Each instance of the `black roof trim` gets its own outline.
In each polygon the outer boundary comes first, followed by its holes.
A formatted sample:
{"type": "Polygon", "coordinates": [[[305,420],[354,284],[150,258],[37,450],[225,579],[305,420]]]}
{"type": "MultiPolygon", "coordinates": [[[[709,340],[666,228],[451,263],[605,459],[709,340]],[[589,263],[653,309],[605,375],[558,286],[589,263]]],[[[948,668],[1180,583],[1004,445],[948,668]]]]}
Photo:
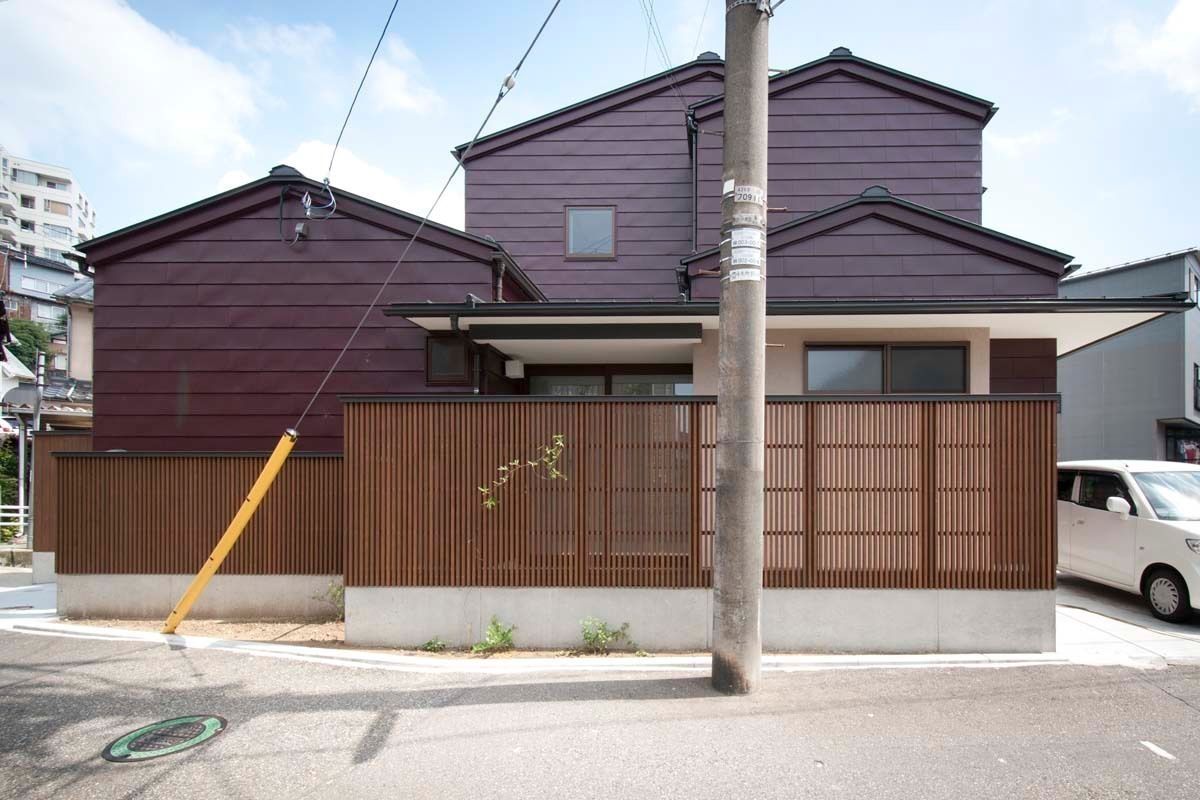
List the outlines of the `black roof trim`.
{"type": "MultiPolygon", "coordinates": [[[[1149,312],[1183,312],[1196,306],[1181,295],[1172,297],[1098,298],[1022,298],[899,300],[891,299],[869,300],[768,300],[767,316],[841,315],[1016,313],[1149,312]]],[[[509,317],[597,317],[614,316],[717,317],[719,302],[715,301],[570,301],[487,303],[415,303],[393,304],[384,309],[385,315],[414,319],[448,317],[471,318],[509,317]]]]}
{"type": "MultiPolygon", "coordinates": [[[[585,106],[652,83],[692,67],[699,66],[710,67],[717,64],[724,64],[724,60],[709,51],[693,60],[636,81],[621,86],[524,121],[495,132],[481,136],[474,143],[478,145],[518,130],[524,127],[538,123],[585,106]]],[[[451,152],[456,158],[460,158],[470,142],[465,142],[454,147],[451,152]]]]}
{"type": "MultiPolygon", "coordinates": [[[[985,99],[947,86],[852,54],[848,49],[839,47],[834,49],[829,55],[814,60],[770,77],[771,82],[777,81],[826,63],[837,62],[857,63],[880,71],[900,79],[913,82],[934,90],[954,96],[985,109],[984,126],[999,109],[993,102],[985,99]]],[[[723,99],[722,95],[700,100],[689,107],[694,110],[723,99]]]]}
{"type": "MultiPolygon", "coordinates": [[[[870,187],[859,196],[833,206],[797,218],[768,230],[768,236],[788,230],[860,204],[891,204],[911,210],[969,231],[986,235],[1014,245],[1033,250],[1066,263],[1072,260],[1073,256],[995,230],[896,196],[889,193],[876,193],[871,191],[880,187],[870,187]]],[[[680,264],[689,264],[711,256],[720,251],[718,246],[688,255],[680,260],[680,264]]]]}
{"type": "MultiPolygon", "coordinates": [[[[268,175],[250,182],[114,231],[79,244],[75,248],[84,252],[95,244],[105,243],[129,234],[215,204],[250,190],[269,185],[302,183],[313,189],[324,190],[324,184],[306,176],[288,165],[280,165],[273,168],[268,175]]],[[[391,213],[419,224],[422,218],[411,213],[339,188],[330,186],[337,196],[347,198],[384,212],[391,213]]],[[[488,247],[497,248],[497,242],[429,220],[425,226],[450,234],[457,235],[488,247]]]]}
{"type": "MultiPolygon", "coordinates": [[[[613,402],[651,404],[669,404],[712,403],[717,395],[632,396],[478,395],[471,393],[443,394],[358,394],[337,395],[341,403],[393,403],[402,404],[425,403],[519,403],[523,402],[581,404],[613,402]]],[[[873,395],[767,395],[767,402],[776,403],[880,402],[896,403],[901,402],[980,402],[1029,401],[1040,400],[1061,401],[1061,395],[1056,393],[995,393],[991,394],[897,394],[873,395]]]]}
{"type": "MultiPolygon", "coordinates": [[[[310,188],[323,191],[326,185],[304,175],[289,165],[279,165],[271,169],[267,176],[103,235],[79,244],[76,249],[85,252],[96,245],[104,244],[199,210],[218,204],[228,199],[264,186],[302,184],[310,188]]],[[[429,220],[426,227],[479,244],[492,250],[504,261],[518,285],[535,300],[545,300],[545,294],[524,271],[514,257],[496,240],[480,236],[429,220]]],[[[401,209],[331,186],[331,190],[340,198],[346,198],[379,211],[401,217],[419,225],[422,218],[401,209]]]]}

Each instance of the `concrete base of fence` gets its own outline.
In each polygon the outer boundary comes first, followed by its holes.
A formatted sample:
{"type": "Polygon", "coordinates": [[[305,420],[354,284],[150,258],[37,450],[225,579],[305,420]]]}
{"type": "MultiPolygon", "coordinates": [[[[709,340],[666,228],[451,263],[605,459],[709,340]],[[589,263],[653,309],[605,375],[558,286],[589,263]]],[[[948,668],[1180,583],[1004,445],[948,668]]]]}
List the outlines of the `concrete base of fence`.
{"type": "MultiPolygon", "coordinates": [[[[330,603],[321,599],[331,583],[341,584],[341,576],[299,575],[216,575],[191,611],[191,618],[242,620],[294,619],[299,620],[328,619],[334,614],[330,603]]],[[[165,619],[192,580],[193,575],[129,575],[119,574],[97,575],[75,575],[59,574],[57,582],[57,609],[60,616],[76,618],[165,619]]]]}
{"type": "Polygon", "coordinates": [[[52,551],[48,552],[34,551],[32,555],[32,584],[52,583],[56,581],[55,564],[55,553],[52,551]]]}
{"type": "MultiPolygon", "coordinates": [[[[437,636],[451,646],[467,646],[480,640],[492,615],[517,628],[514,638],[519,648],[569,648],[581,645],[580,620],[592,615],[617,628],[628,621],[630,638],[647,651],[705,650],[711,646],[712,592],[702,589],[506,588],[351,587],[346,590],[346,643],[364,646],[417,646],[437,636]]],[[[1055,650],[1055,592],[1051,591],[810,589],[765,589],[762,624],[765,649],[778,652],[913,653],[1047,652],[1055,650]]]]}

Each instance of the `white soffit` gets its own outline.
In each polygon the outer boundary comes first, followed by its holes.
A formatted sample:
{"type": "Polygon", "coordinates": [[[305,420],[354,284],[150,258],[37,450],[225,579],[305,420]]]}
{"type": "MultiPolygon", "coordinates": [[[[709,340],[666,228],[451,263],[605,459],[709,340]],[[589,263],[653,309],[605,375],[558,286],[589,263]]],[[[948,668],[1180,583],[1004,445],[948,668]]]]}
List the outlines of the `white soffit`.
{"type": "MultiPolygon", "coordinates": [[[[1080,311],[1001,313],[771,315],[767,316],[767,327],[774,330],[831,329],[884,330],[917,328],[987,328],[991,338],[1050,338],[1058,340],[1057,353],[1062,355],[1161,316],[1161,311],[1080,311]]],[[[600,325],[659,323],[663,324],[700,323],[705,330],[717,330],[717,316],[629,316],[580,316],[548,317],[532,316],[459,318],[460,328],[469,332],[472,321],[482,325],[520,324],[531,325],[593,324],[600,325]]],[[[658,350],[676,352],[683,340],[560,340],[522,341],[520,345],[547,357],[551,347],[560,353],[584,353],[596,348],[629,348],[639,355],[634,362],[669,363],[676,357],[657,358],[658,350]]],[[[431,331],[451,330],[449,317],[413,318],[412,323],[431,331]]],[[[518,350],[517,341],[496,342],[505,352],[518,350]]],[[[618,358],[608,357],[593,363],[616,363],[618,358]]],[[[557,354],[551,359],[562,360],[557,354]]]]}

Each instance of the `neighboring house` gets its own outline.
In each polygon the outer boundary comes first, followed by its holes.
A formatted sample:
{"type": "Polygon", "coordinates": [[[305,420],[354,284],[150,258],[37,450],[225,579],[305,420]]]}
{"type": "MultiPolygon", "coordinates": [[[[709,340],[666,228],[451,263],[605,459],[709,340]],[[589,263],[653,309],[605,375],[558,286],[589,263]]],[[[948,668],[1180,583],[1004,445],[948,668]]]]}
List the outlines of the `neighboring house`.
{"type": "MultiPolygon", "coordinates": [[[[1163,317],[1060,356],[1058,364],[1058,378],[1063,407],[1059,430],[1060,455],[1064,459],[1165,459],[1200,463],[1200,312],[1194,308],[1185,313],[1163,317]]],[[[1108,296],[1185,297],[1195,302],[1200,284],[1200,250],[1193,248],[1093,271],[1071,274],[1060,283],[1060,295],[1065,298],[1108,296]]]]}
{"type": "MultiPolygon", "coordinates": [[[[467,233],[429,225],[300,429],[296,458],[206,613],[307,613],[315,586],[339,575],[346,583],[347,640],[360,643],[471,642],[491,613],[517,624],[527,645],[567,646],[584,615],[629,622],[638,644],[683,648],[706,646],[714,529],[716,414],[723,62],[706,53],[690,63],[481,139],[465,159],[467,233]],[[477,489],[562,435],[568,480],[505,487],[495,513],[481,511],[477,489]]],[[[1055,356],[1189,306],[1182,298],[1057,297],[1069,255],[981,226],[981,131],[996,110],[989,102],[839,50],[772,79],[768,249],[767,472],[764,632],[769,647],[851,650],[1038,650],[1053,647],[1055,356]]],[[[95,278],[95,449],[161,452],[64,456],[63,542],[81,542],[60,564],[60,613],[115,615],[162,605],[212,537],[200,514],[235,504],[250,473],[236,453],[267,450],[301,412],[416,228],[416,217],[334,188],[338,210],[330,220],[305,219],[299,196],[326,203],[323,186],[284,166],[263,179],[81,245],[95,278]],[[111,573],[139,573],[136,593],[111,573]],[[108,541],[102,554],[83,542],[108,541]]]]}
{"type": "Polygon", "coordinates": [[[71,379],[91,382],[93,375],[93,330],[94,284],[92,278],[86,278],[57,291],[55,297],[65,304],[67,309],[67,376],[71,379]]]}
{"type": "Polygon", "coordinates": [[[23,383],[32,383],[35,378],[34,374],[11,352],[8,347],[3,346],[4,360],[0,362],[0,401],[6,396],[8,392],[23,383]]]}
{"type": "Polygon", "coordinates": [[[5,240],[23,252],[69,264],[76,244],[96,235],[96,212],[70,169],[17,156],[0,146],[0,219],[9,223],[0,222],[0,243],[5,240]],[[9,239],[6,232],[14,234],[9,239]]]}

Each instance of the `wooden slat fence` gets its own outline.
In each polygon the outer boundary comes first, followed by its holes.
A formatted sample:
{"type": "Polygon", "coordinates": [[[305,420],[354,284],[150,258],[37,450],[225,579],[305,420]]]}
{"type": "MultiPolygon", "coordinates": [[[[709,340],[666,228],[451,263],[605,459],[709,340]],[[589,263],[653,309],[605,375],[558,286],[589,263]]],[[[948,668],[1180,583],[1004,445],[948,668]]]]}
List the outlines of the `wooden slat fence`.
{"type": "MultiPolygon", "coordinates": [[[[716,438],[715,403],[709,399],[394,399],[351,400],[346,409],[346,582],[352,586],[491,586],[702,587],[711,585],[716,438]],[[524,473],[499,490],[497,509],[484,510],[477,489],[513,458],[528,459],[560,432],[566,437],[565,481],[549,481],[524,473]]],[[[765,584],[769,587],[827,587],[1052,589],[1055,546],[1054,480],[1056,399],[1010,399],[982,396],[947,399],[792,399],[767,402],[765,584]]]]}
{"type": "Polygon", "coordinates": [[[40,552],[52,552],[57,548],[57,505],[58,481],[57,460],[52,454],[56,452],[86,452],[92,449],[91,431],[40,431],[33,434],[33,484],[32,488],[33,504],[33,550],[40,552]]]}
{"type": "MultiPolygon", "coordinates": [[[[106,452],[57,455],[58,572],[64,574],[189,574],[199,570],[266,462],[265,454],[147,454],[106,452]]],[[[342,574],[344,545],[342,457],[292,455],[242,537],[220,570],[229,574],[342,574]]]]}

